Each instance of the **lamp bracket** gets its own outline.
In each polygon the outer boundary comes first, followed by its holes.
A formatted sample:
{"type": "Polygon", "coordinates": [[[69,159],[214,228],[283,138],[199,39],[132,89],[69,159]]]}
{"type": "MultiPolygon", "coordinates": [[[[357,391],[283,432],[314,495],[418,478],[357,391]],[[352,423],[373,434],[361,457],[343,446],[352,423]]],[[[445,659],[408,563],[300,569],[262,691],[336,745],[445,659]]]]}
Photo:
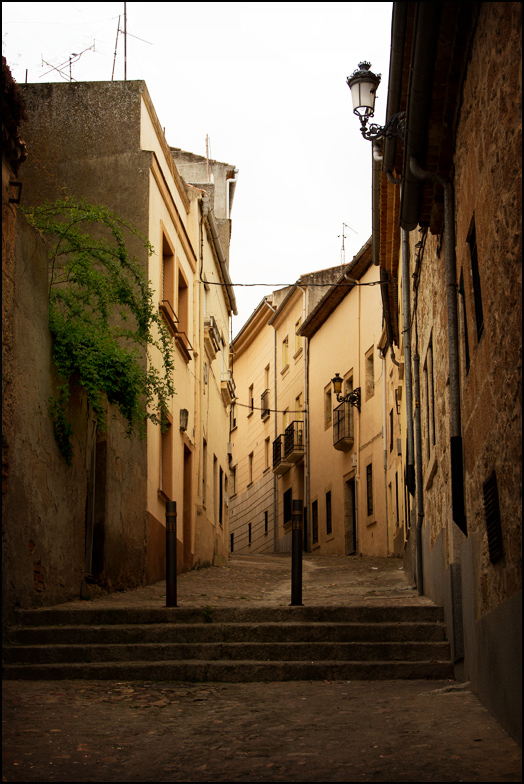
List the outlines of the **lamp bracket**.
{"type": "Polygon", "coordinates": [[[362,388],[358,387],[344,396],[340,394],[337,394],[337,401],[340,403],[349,403],[353,406],[355,406],[360,413],[361,395],[361,389],[362,388]]]}
{"type": "Polygon", "coordinates": [[[392,138],[397,137],[403,141],[405,134],[405,120],[406,112],[402,111],[392,116],[384,126],[372,123],[368,129],[367,125],[368,117],[361,118],[361,130],[363,137],[367,140],[372,141],[381,137],[392,138]]]}

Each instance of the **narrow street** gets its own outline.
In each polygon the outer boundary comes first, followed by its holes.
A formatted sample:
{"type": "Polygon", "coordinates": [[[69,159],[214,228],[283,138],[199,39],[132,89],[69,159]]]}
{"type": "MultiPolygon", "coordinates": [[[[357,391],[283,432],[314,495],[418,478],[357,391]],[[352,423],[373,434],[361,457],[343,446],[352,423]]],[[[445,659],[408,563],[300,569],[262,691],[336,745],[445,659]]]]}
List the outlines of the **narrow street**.
{"type": "MultiPolygon", "coordinates": [[[[238,683],[134,682],[64,680],[56,681],[3,681],[3,781],[211,781],[521,781],[521,749],[469,690],[468,685],[443,680],[306,681],[238,683]]],[[[431,603],[408,584],[400,559],[388,559],[304,556],[303,601],[305,605],[376,604],[388,605],[431,603]]],[[[178,603],[180,607],[288,606],[290,601],[290,556],[233,556],[228,567],[210,567],[178,576],[178,603]]],[[[92,602],[71,602],[69,606],[161,607],[165,601],[164,582],[143,589],[93,598],[92,602]]]]}

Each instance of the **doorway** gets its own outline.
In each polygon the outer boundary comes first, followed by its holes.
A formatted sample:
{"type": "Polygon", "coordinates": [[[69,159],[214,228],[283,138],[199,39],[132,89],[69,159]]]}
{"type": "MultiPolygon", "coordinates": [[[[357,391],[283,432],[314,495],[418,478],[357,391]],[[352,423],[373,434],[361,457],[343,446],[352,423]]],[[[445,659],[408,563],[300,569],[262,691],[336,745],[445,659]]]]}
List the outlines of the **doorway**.
{"type": "Polygon", "coordinates": [[[344,510],[345,532],[345,554],[350,555],[357,554],[357,525],[356,504],[355,477],[345,481],[344,494],[344,510]]]}
{"type": "Polygon", "coordinates": [[[183,476],[183,559],[184,565],[188,570],[193,567],[193,553],[191,545],[192,523],[192,452],[184,443],[183,476]]]}

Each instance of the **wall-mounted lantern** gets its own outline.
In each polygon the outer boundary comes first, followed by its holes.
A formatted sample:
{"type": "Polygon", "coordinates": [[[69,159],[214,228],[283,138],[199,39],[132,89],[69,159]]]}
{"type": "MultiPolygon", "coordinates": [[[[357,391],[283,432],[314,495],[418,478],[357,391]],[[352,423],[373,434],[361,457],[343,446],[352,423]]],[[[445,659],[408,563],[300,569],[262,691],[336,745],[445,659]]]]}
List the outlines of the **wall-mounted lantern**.
{"type": "Polygon", "coordinates": [[[353,390],[343,397],[342,390],[343,379],[336,373],[335,377],[331,380],[338,403],[345,403],[347,402],[354,406],[360,411],[361,395],[361,391],[360,387],[353,390]]]}
{"type": "Polygon", "coordinates": [[[188,417],[189,413],[187,409],[180,409],[180,429],[181,431],[185,431],[187,430],[188,422],[188,417]]]}
{"type": "Polygon", "coordinates": [[[351,91],[353,103],[353,112],[359,117],[361,124],[361,131],[364,138],[371,141],[384,136],[388,138],[397,137],[403,140],[405,125],[405,112],[401,112],[392,116],[384,127],[373,123],[367,129],[367,122],[374,116],[376,92],[381,80],[381,75],[373,73],[370,69],[371,64],[363,60],[351,76],[347,77],[346,81],[351,91]]]}

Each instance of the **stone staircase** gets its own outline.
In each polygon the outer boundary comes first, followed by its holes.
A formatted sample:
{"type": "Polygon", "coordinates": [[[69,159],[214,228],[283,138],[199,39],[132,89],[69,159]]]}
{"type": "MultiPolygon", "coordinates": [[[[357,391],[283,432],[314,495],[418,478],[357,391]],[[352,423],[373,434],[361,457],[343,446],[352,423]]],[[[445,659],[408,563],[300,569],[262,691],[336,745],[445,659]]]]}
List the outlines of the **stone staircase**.
{"type": "Polygon", "coordinates": [[[95,679],[214,682],[313,680],[444,679],[454,678],[442,609],[434,605],[325,607],[172,608],[139,609],[123,608],[71,608],[64,605],[59,607],[17,611],[17,625],[10,628],[3,650],[3,679],[95,679]]]}

